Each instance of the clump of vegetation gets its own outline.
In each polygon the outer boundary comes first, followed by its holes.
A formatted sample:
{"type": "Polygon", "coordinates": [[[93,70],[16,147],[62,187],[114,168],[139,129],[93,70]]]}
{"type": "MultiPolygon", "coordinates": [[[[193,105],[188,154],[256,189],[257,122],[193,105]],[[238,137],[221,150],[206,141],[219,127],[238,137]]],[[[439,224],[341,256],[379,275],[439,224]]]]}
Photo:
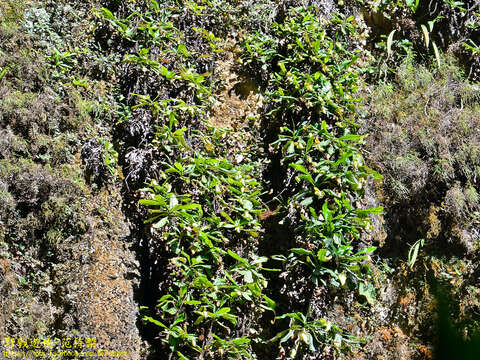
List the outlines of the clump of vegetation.
{"type": "Polygon", "coordinates": [[[263,119],[265,145],[272,159],[272,165],[265,175],[273,194],[266,200],[280,203],[278,212],[268,225],[286,227],[291,238],[279,245],[287,251],[280,254],[277,249],[266,249],[285,271],[285,281],[298,283],[296,287],[287,292],[284,288],[275,291],[275,296],[284,297],[283,307],[291,312],[279,318],[291,318],[290,326],[302,324],[307,327],[305,347],[297,337],[288,340],[288,331],[280,331],[275,339],[281,339],[280,344],[288,345],[291,350],[290,356],[306,356],[322,343],[316,336],[332,343],[339,350],[348,351],[348,344],[355,341],[336,326],[326,326],[333,331],[321,334],[318,322],[325,298],[317,298],[299,303],[298,299],[305,299],[313,287],[356,289],[370,301],[373,296],[367,292],[368,257],[375,247],[360,246],[356,241],[369,223],[368,213],[381,213],[381,208],[369,209],[355,208],[362,196],[365,183],[370,176],[381,177],[365,165],[359,149],[364,138],[356,133],[354,96],[363,69],[355,65],[363,54],[353,46],[358,36],[352,17],[334,16],[328,21],[321,21],[315,8],[292,7],[285,13],[281,22],[273,23],[271,32],[248,35],[244,41],[246,51],[241,61],[260,75],[266,89],[267,103],[263,119]]]}
{"type": "MultiPolygon", "coordinates": [[[[316,286],[361,288],[364,295],[366,262],[374,247],[360,247],[355,241],[369,222],[368,214],[382,209],[363,210],[354,205],[362,196],[366,178],[378,174],[366,167],[358,149],[363,141],[352,119],[356,101],[353,97],[359,75],[354,64],[362,55],[348,46],[346,40],[357,36],[353,19],[337,16],[330,22],[322,23],[313,8],[290,8],[269,34],[246,35],[244,42],[246,53],[241,62],[262,73],[268,99],[273,106],[265,111],[263,122],[272,159],[283,156],[280,179],[290,179],[282,196],[277,188],[271,188],[281,206],[275,219],[281,224],[289,227],[293,237],[279,246],[288,248],[286,253],[263,253],[259,246],[263,231],[260,220],[268,217],[262,198],[263,189],[260,177],[267,173],[259,162],[232,156],[218,157],[225,152],[225,141],[204,122],[213,97],[215,60],[221,52],[221,42],[211,30],[210,15],[226,10],[213,4],[190,3],[183,9],[173,6],[165,10],[153,1],[146,4],[112,11],[106,8],[97,10],[99,36],[108,31],[121,38],[125,53],[119,66],[124,67],[126,75],[119,80],[127,116],[119,126],[126,139],[119,147],[119,163],[125,161],[127,182],[135,188],[148,179],[149,187],[143,189],[140,204],[148,207],[151,215],[145,222],[151,224],[149,253],[159,268],[161,275],[158,289],[151,290],[158,298],[156,310],[144,308],[146,322],[159,326],[161,344],[158,352],[164,352],[167,344],[173,357],[254,357],[263,353],[260,344],[270,344],[268,352],[277,351],[289,344],[291,356],[302,356],[327,342],[334,344],[339,351],[354,340],[317,311],[309,314],[304,305],[296,305],[291,296],[285,303],[270,286],[280,269],[265,269],[263,263],[270,262],[289,274],[299,270],[313,280],[304,289],[316,286]],[[267,329],[265,323],[275,318],[275,329],[267,329]],[[149,168],[140,170],[132,165],[151,163],[149,168]],[[188,27],[179,14],[192,19],[188,27]],[[148,154],[148,160],[138,159],[148,154]]],[[[303,289],[297,296],[306,297],[303,289]]]]}
{"type": "Polygon", "coordinates": [[[395,81],[377,85],[365,98],[363,111],[367,114],[362,120],[363,130],[371,135],[368,138],[369,162],[385,176],[384,193],[390,206],[401,211],[408,208],[413,230],[417,238],[424,237],[432,238],[437,236],[465,241],[466,250],[471,251],[477,247],[476,241],[471,238],[467,240],[458,229],[472,229],[477,220],[479,208],[477,191],[478,183],[478,171],[480,162],[479,151],[480,139],[476,130],[480,119],[477,86],[464,81],[461,71],[451,58],[445,57],[440,68],[436,69],[415,65],[408,59],[397,69],[395,81]],[[441,228],[427,233],[437,222],[420,224],[426,218],[441,218],[441,228]],[[430,207],[435,207],[435,214],[428,216],[430,207]]]}
{"type": "Polygon", "coordinates": [[[167,293],[159,299],[158,305],[161,322],[150,317],[144,318],[162,327],[162,340],[169,344],[172,352],[187,355],[192,352],[200,356],[212,356],[216,354],[249,358],[252,354],[250,341],[257,341],[258,331],[254,318],[266,310],[273,310],[275,303],[262,293],[267,284],[262,265],[268,259],[254,254],[259,235],[260,227],[258,216],[262,211],[262,205],[258,198],[260,191],[259,183],[251,177],[254,164],[235,166],[226,160],[199,154],[192,158],[166,166],[160,177],[161,184],[155,184],[144,190],[152,193],[153,196],[139,202],[151,208],[153,228],[171,257],[169,261],[174,280],[167,293]]]}

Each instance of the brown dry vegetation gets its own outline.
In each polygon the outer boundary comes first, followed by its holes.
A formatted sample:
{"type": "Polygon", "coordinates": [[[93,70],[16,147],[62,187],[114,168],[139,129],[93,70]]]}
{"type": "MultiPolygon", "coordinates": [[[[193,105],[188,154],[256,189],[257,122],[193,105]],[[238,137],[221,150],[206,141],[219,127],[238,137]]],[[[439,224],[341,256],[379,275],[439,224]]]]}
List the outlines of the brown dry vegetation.
{"type": "Polygon", "coordinates": [[[480,163],[480,110],[476,86],[464,81],[460,70],[451,58],[445,58],[441,69],[433,70],[406,62],[398,69],[395,81],[378,85],[365,97],[364,111],[369,114],[362,121],[364,132],[369,134],[367,143],[368,161],[385,176],[383,191],[386,203],[390,209],[390,233],[404,238],[403,242],[423,237],[435,241],[447,241],[461,247],[470,254],[477,249],[477,232],[475,228],[479,211],[478,194],[478,167],[480,163]],[[401,223],[394,223],[400,218],[404,218],[401,223]],[[406,224],[407,228],[401,229],[406,224]]]}
{"type": "MultiPolygon", "coordinates": [[[[74,38],[80,43],[85,40],[85,28],[76,25],[60,35],[51,30],[49,37],[41,33],[49,28],[37,29],[39,33],[28,33],[21,25],[25,18],[24,9],[31,16],[48,15],[42,3],[5,1],[0,4],[1,69],[7,69],[0,83],[0,217],[0,310],[1,314],[0,338],[50,338],[97,337],[97,347],[109,350],[128,351],[133,359],[138,357],[140,343],[135,324],[137,308],[133,301],[133,284],[129,279],[135,272],[135,266],[125,239],[129,232],[121,211],[121,201],[117,190],[103,191],[87,186],[80,156],[80,144],[90,137],[102,137],[112,112],[103,81],[89,78],[87,87],[76,87],[70,82],[57,80],[65,75],[63,71],[49,61],[53,47],[58,45],[51,42],[54,37],[74,38]]],[[[51,10],[54,14],[44,25],[58,28],[62,21],[70,21],[72,14],[66,3],[56,2],[51,10]]],[[[91,10],[80,5],[74,10],[80,13],[91,10]]],[[[42,25],[34,20],[33,27],[42,25]]]]}

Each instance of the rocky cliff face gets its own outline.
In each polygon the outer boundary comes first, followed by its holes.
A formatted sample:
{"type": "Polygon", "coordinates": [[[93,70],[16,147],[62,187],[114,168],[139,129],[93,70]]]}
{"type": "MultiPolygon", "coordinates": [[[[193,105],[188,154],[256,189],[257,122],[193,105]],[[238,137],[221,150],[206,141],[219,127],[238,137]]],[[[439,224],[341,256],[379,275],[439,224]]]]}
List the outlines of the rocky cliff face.
{"type": "MultiPolygon", "coordinates": [[[[23,2],[5,1],[0,6],[0,35],[2,39],[1,82],[2,103],[0,113],[0,245],[1,314],[0,336],[3,344],[5,338],[24,339],[50,339],[56,342],[55,350],[62,351],[61,339],[95,338],[97,349],[126,352],[129,359],[139,359],[140,341],[137,327],[138,307],[134,299],[134,289],[139,275],[135,257],[128,242],[129,226],[122,211],[123,205],[118,186],[102,187],[87,183],[80,159],[81,144],[90,137],[99,138],[105,136],[112,104],[106,97],[104,85],[92,67],[102,67],[102,60],[89,62],[87,24],[94,3],[71,4],[64,2],[23,2]],[[85,85],[75,86],[71,81],[81,77],[85,85]],[[83,70],[71,68],[82,63],[83,70]]],[[[102,181],[113,181],[104,172],[102,181]]],[[[103,151],[98,162],[104,168],[103,151]]]]}

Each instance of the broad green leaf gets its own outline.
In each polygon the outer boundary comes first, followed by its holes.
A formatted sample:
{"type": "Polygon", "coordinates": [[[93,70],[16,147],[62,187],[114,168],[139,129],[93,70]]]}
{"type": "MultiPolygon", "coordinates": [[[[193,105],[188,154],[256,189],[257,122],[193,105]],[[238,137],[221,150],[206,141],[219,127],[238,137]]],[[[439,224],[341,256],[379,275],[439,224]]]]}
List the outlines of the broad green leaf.
{"type": "Polygon", "coordinates": [[[167,329],[168,327],[164,325],[164,324],[159,321],[152,318],[153,317],[144,316],[143,319],[145,321],[147,321],[159,326],[163,328],[167,329]]]}
{"type": "Polygon", "coordinates": [[[189,305],[198,305],[202,303],[201,301],[193,300],[187,300],[189,301],[185,301],[184,304],[189,305]]]}
{"type": "Polygon", "coordinates": [[[423,33],[426,47],[428,48],[429,44],[429,33],[427,27],[423,24],[421,24],[421,28],[423,33]]]}
{"type": "Polygon", "coordinates": [[[178,311],[178,309],[173,307],[171,308],[165,310],[165,311],[170,314],[173,315],[175,315],[178,311]]]}
{"type": "Polygon", "coordinates": [[[253,282],[253,278],[252,273],[251,271],[246,271],[244,275],[244,281],[247,283],[251,283],[253,282]]]}
{"type": "Polygon", "coordinates": [[[379,215],[383,214],[383,207],[381,206],[378,207],[365,209],[359,209],[355,210],[355,211],[358,216],[365,216],[369,214],[379,214],[379,215]]]}
{"type": "Polygon", "coordinates": [[[294,334],[294,330],[290,330],[280,339],[280,343],[282,343],[288,341],[294,334]]]}
{"type": "Polygon", "coordinates": [[[387,39],[387,57],[390,57],[392,54],[392,47],[394,35],[396,31],[397,30],[393,30],[389,35],[387,39]]]}
{"type": "Polygon", "coordinates": [[[372,304],[375,300],[375,290],[373,286],[369,283],[365,284],[362,282],[359,285],[358,290],[360,295],[365,297],[368,303],[372,304]]]}
{"type": "Polygon", "coordinates": [[[231,309],[229,307],[225,307],[223,308],[222,308],[215,312],[215,315],[220,315],[224,314],[229,313],[231,309]]]}
{"type": "Polygon", "coordinates": [[[263,295],[263,298],[266,304],[269,309],[274,310],[276,306],[276,302],[268,297],[269,296],[263,295]]]}
{"type": "Polygon", "coordinates": [[[229,249],[228,248],[227,252],[229,255],[238,261],[244,264],[248,264],[248,261],[244,259],[238,255],[234,252],[229,249]]]}
{"type": "Polygon", "coordinates": [[[164,217],[161,219],[153,225],[153,228],[158,229],[163,227],[167,224],[168,220],[168,217],[164,217]]]}
{"type": "Polygon", "coordinates": [[[179,171],[183,172],[184,170],[184,169],[183,165],[179,162],[175,162],[174,165],[179,171]]]}
{"type": "Polygon", "coordinates": [[[434,50],[434,52],[438,67],[440,68],[441,64],[441,61],[439,51],[435,42],[433,40],[432,42],[432,46],[434,50]]]}
{"type": "Polygon", "coordinates": [[[293,168],[305,174],[310,175],[310,174],[306,168],[302,165],[297,163],[290,163],[289,165],[293,168]]]}
{"type": "Polygon", "coordinates": [[[147,199],[143,199],[139,200],[139,203],[143,205],[150,206],[160,206],[162,205],[159,201],[155,200],[147,199]]]}
{"type": "Polygon", "coordinates": [[[339,138],[339,140],[344,141],[353,141],[362,140],[364,137],[364,135],[352,134],[348,134],[339,138]]]}
{"type": "Polygon", "coordinates": [[[326,262],[330,261],[332,257],[331,256],[327,256],[327,250],[325,249],[320,249],[317,253],[317,259],[321,262],[326,262]]]}
{"type": "Polygon", "coordinates": [[[287,152],[290,154],[293,154],[295,150],[294,142],[292,141],[290,141],[289,144],[287,152]]]}
{"type": "Polygon", "coordinates": [[[251,211],[252,209],[253,211],[253,205],[251,201],[245,199],[240,202],[242,202],[242,206],[246,209],[251,211]]]}
{"type": "Polygon", "coordinates": [[[289,250],[292,251],[290,252],[300,255],[313,255],[313,252],[310,250],[305,249],[301,248],[293,248],[289,250]]]}
{"type": "Polygon", "coordinates": [[[306,198],[300,202],[300,205],[305,206],[307,206],[313,203],[313,199],[312,197],[308,197],[306,198]]]}
{"type": "Polygon", "coordinates": [[[243,337],[241,338],[237,338],[233,340],[233,343],[236,345],[241,345],[245,344],[250,343],[251,340],[247,338],[243,337]]]}
{"type": "Polygon", "coordinates": [[[178,205],[178,200],[176,196],[174,195],[173,195],[170,197],[169,208],[172,209],[177,205],[178,205]]]}

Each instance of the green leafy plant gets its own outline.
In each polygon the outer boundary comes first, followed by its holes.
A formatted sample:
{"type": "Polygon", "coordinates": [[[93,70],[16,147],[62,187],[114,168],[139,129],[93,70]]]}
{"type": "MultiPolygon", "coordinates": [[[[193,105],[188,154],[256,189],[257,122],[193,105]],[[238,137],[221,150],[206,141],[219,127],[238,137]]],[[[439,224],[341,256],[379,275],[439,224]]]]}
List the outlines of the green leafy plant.
{"type": "MultiPolygon", "coordinates": [[[[268,35],[257,34],[246,38],[244,44],[247,51],[243,58],[243,63],[248,64],[254,61],[261,64],[263,70],[279,68],[271,76],[270,82],[275,88],[266,95],[276,105],[270,114],[281,112],[290,107],[296,109],[307,107],[320,114],[342,115],[353,109],[353,104],[356,100],[351,96],[355,90],[358,74],[351,69],[360,56],[359,52],[347,50],[342,43],[328,37],[326,28],[315,16],[311,9],[297,8],[292,10],[287,19],[282,23],[273,23],[274,34],[288,42],[282,46],[290,50],[284,54],[280,53],[279,45],[268,35]]],[[[342,30],[348,35],[354,34],[353,17],[342,21],[342,30]]]]}
{"type": "Polygon", "coordinates": [[[405,5],[411,9],[413,11],[411,12],[416,12],[417,9],[419,4],[419,0],[405,0],[405,5]]]}
{"type": "Polygon", "coordinates": [[[53,66],[57,68],[63,72],[65,72],[72,69],[77,55],[76,54],[69,51],[61,52],[57,49],[55,47],[54,52],[55,53],[48,57],[48,58],[52,63],[53,66]]]}
{"type": "Polygon", "coordinates": [[[100,141],[103,145],[104,146],[103,157],[104,163],[111,175],[117,176],[118,172],[117,168],[118,162],[118,154],[116,150],[114,148],[112,143],[106,140],[101,139],[100,141]]]}
{"type": "Polygon", "coordinates": [[[144,320],[161,326],[165,342],[169,344],[172,352],[184,354],[186,348],[202,356],[211,356],[215,353],[226,355],[230,358],[236,358],[240,355],[245,358],[252,358],[250,346],[252,333],[233,339],[224,336],[238,325],[239,309],[250,304],[260,305],[255,311],[274,310],[275,302],[263,294],[268,282],[262,272],[272,270],[261,267],[269,258],[254,255],[242,256],[224,246],[230,242],[231,231],[243,238],[252,240],[258,237],[259,223],[256,215],[262,212],[261,204],[257,198],[259,182],[245,176],[252,170],[252,166],[234,166],[224,159],[211,158],[198,154],[194,157],[178,161],[171,165],[165,163],[162,186],[154,183],[142,191],[150,197],[139,201],[150,208],[151,218],[146,221],[153,224],[153,228],[161,231],[161,235],[175,255],[170,261],[181,279],[157,302],[161,318],[166,320],[161,322],[150,316],[145,316],[144,320]],[[202,195],[197,197],[198,204],[187,194],[176,194],[171,184],[179,180],[200,190],[202,195]],[[205,335],[199,336],[200,329],[209,329],[205,335]]]}
{"type": "Polygon", "coordinates": [[[408,254],[408,264],[411,269],[412,269],[417,259],[420,247],[422,247],[424,244],[425,240],[423,239],[419,239],[411,246],[409,251],[408,254]]]}
{"type": "MultiPolygon", "coordinates": [[[[285,187],[275,199],[283,204],[279,212],[286,215],[279,224],[294,223],[298,246],[291,248],[288,253],[275,255],[274,259],[281,261],[286,271],[291,271],[301,265],[307,268],[314,284],[335,287],[358,288],[370,303],[373,296],[365,290],[369,271],[368,260],[375,247],[368,247],[362,250],[355,250],[355,241],[370,223],[369,215],[382,213],[382,207],[370,209],[355,209],[355,201],[362,198],[366,181],[372,177],[381,179],[381,175],[365,166],[360,150],[365,138],[356,132],[357,126],[352,118],[357,100],[353,95],[359,86],[360,70],[355,65],[362,55],[358,50],[349,49],[343,41],[347,39],[355,41],[358,36],[353,19],[340,16],[333,17],[331,22],[326,24],[319,21],[313,8],[294,8],[289,11],[282,23],[273,23],[272,33],[248,35],[244,40],[245,52],[242,59],[243,63],[270,74],[267,79],[267,96],[272,105],[266,115],[273,124],[279,124],[277,138],[268,146],[271,152],[278,155],[280,166],[286,174],[285,187]],[[338,38],[330,38],[331,29],[335,29],[338,38]],[[281,43],[274,40],[281,37],[281,43]]],[[[302,346],[314,351],[317,345],[324,341],[340,342],[338,333],[329,329],[339,329],[325,320],[307,320],[307,316],[298,311],[281,316],[291,318],[291,328],[280,332],[274,339],[282,343],[294,338],[291,355],[293,359],[302,346]]]]}
{"type": "Polygon", "coordinates": [[[290,352],[289,357],[293,359],[297,358],[303,349],[308,349],[309,352],[313,354],[317,352],[317,347],[329,338],[334,338],[333,342],[337,348],[341,348],[344,342],[358,342],[358,339],[343,336],[341,329],[328,320],[322,319],[312,319],[300,312],[288,313],[276,317],[277,320],[282,319],[289,319],[289,327],[279,333],[273,338],[268,341],[272,342],[279,341],[280,344],[292,342],[293,346],[290,352]]]}

